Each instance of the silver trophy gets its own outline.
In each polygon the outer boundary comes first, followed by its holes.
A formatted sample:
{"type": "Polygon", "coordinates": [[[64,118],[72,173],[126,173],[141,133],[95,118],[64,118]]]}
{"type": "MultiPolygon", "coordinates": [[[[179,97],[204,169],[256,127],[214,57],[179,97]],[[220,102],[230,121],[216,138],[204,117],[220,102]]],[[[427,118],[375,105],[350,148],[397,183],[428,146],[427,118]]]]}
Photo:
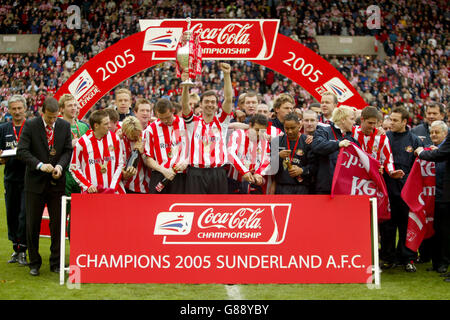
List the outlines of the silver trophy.
{"type": "MultiPolygon", "coordinates": [[[[192,37],[192,33],[190,30],[190,18],[186,18],[188,24],[187,29],[187,30],[183,32],[183,36],[182,39],[185,43],[183,46],[178,49],[176,54],[176,58],[179,64],[183,71],[188,71],[189,69],[190,44],[189,46],[190,39],[191,35],[192,37]]],[[[189,76],[187,80],[182,82],[180,86],[194,86],[194,84],[191,80],[189,76]]]]}

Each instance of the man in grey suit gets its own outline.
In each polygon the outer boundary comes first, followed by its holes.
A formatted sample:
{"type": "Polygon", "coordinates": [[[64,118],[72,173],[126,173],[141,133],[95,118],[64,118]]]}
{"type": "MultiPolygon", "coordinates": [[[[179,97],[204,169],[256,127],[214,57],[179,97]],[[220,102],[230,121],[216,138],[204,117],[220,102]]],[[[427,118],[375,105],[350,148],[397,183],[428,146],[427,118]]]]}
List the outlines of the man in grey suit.
{"type": "Polygon", "coordinates": [[[41,222],[44,209],[47,204],[50,220],[51,243],[50,268],[51,272],[59,272],[61,215],[61,198],[65,191],[65,171],[69,165],[72,151],[70,123],[58,117],[59,109],[57,100],[52,97],[47,97],[44,102],[42,109],[42,116],[26,121],[17,150],[17,157],[25,163],[26,167],[24,185],[26,205],[26,227],[30,274],[34,276],[38,276],[42,261],[39,251],[39,238],[41,222]]]}

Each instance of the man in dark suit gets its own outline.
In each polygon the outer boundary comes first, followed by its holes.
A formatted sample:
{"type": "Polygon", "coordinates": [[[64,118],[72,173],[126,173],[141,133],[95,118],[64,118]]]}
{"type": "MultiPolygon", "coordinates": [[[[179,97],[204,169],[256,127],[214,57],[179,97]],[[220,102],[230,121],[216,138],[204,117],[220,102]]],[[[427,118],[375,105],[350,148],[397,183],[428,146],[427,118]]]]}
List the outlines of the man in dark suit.
{"type": "MultiPolygon", "coordinates": [[[[423,123],[411,129],[411,132],[418,136],[422,140],[425,147],[433,145],[430,135],[431,125],[434,121],[444,120],[445,116],[445,112],[444,105],[440,103],[433,102],[425,107],[425,118],[423,123]]],[[[419,249],[419,255],[418,262],[424,263],[430,261],[432,257],[433,246],[432,243],[433,242],[431,238],[423,240],[419,249]]]]}
{"type": "Polygon", "coordinates": [[[422,140],[425,147],[433,145],[433,143],[430,137],[430,127],[433,122],[440,120],[444,120],[445,116],[445,110],[443,105],[439,103],[433,103],[426,106],[425,115],[425,122],[411,129],[411,132],[418,136],[422,140]]]}
{"type": "Polygon", "coordinates": [[[41,222],[44,209],[47,204],[50,220],[51,241],[50,270],[59,273],[61,218],[61,198],[65,191],[65,171],[69,165],[72,151],[70,123],[58,117],[59,109],[57,100],[52,97],[47,97],[44,102],[42,109],[42,116],[27,121],[24,126],[17,152],[17,157],[25,163],[26,167],[24,184],[26,204],[26,217],[27,223],[26,227],[29,258],[30,275],[38,276],[42,261],[39,251],[39,238],[41,222]]]}
{"type": "MultiPolygon", "coordinates": [[[[447,135],[446,140],[442,143],[438,149],[427,151],[420,147],[415,150],[415,152],[419,158],[424,160],[431,161],[441,162],[445,161],[445,170],[443,179],[443,189],[441,199],[441,203],[435,208],[444,214],[448,215],[450,211],[450,136],[447,135]]],[[[448,244],[450,241],[450,234],[449,219],[447,218],[445,223],[447,224],[442,235],[440,235],[444,238],[443,242],[448,244]]],[[[450,272],[443,275],[449,277],[445,279],[446,282],[450,282],[450,272]]],[[[448,257],[450,255],[448,245],[444,254],[448,257]]]]}

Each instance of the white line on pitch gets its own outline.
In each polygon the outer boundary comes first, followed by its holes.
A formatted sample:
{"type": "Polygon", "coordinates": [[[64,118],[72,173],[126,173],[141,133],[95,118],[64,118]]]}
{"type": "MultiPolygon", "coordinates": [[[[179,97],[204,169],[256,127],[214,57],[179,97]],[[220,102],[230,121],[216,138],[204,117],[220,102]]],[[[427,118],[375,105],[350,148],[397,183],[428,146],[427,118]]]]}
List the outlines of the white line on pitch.
{"type": "Polygon", "coordinates": [[[227,293],[228,296],[230,300],[244,300],[238,285],[225,285],[225,286],[227,293]]]}

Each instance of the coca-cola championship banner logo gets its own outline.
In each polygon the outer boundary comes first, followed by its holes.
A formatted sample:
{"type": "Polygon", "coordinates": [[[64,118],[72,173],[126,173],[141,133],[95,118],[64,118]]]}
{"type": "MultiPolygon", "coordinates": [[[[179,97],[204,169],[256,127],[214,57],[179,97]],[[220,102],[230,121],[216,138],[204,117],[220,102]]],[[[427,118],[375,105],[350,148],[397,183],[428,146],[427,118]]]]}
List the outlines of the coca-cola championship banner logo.
{"type": "Polygon", "coordinates": [[[155,235],[165,235],[163,243],[168,244],[209,244],[213,243],[230,244],[279,244],[283,242],[289,219],[291,204],[269,203],[256,204],[238,203],[174,203],[167,212],[161,212],[157,215],[154,232],[155,235]]]}
{"type": "MultiPolygon", "coordinates": [[[[279,20],[238,20],[234,19],[228,20],[212,20],[196,19],[192,21],[190,31],[194,34],[198,34],[203,53],[202,59],[209,60],[268,60],[273,54],[278,33],[279,20]]],[[[144,51],[154,51],[154,59],[168,60],[175,59],[169,48],[174,49],[172,45],[178,42],[186,25],[186,20],[180,19],[174,19],[172,20],[140,20],[140,28],[145,31],[144,51]]]]}
{"type": "MultiPolygon", "coordinates": [[[[362,110],[367,104],[348,80],[323,58],[302,44],[278,33],[279,20],[267,20],[257,19],[253,20],[233,19],[221,20],[191,19],[190,30],[199,36],[203,60],[244,60],[259,64],[284,75],[302,87],[318,101],[326,91],[334,92],[340,102],[362,110]]],[[[121,40],[99,53],[80,67],[63,85],[55,94],[56,99],[67,93],[73,94],[81,107],[78,118],[82,118],[101,98],[123,82],[137,73],[154,66],[164,61],[175,60],[177,46],[188,26],[186,20],[177,19],[169,20],[140,20],[141,31],[121,40]]]]}

